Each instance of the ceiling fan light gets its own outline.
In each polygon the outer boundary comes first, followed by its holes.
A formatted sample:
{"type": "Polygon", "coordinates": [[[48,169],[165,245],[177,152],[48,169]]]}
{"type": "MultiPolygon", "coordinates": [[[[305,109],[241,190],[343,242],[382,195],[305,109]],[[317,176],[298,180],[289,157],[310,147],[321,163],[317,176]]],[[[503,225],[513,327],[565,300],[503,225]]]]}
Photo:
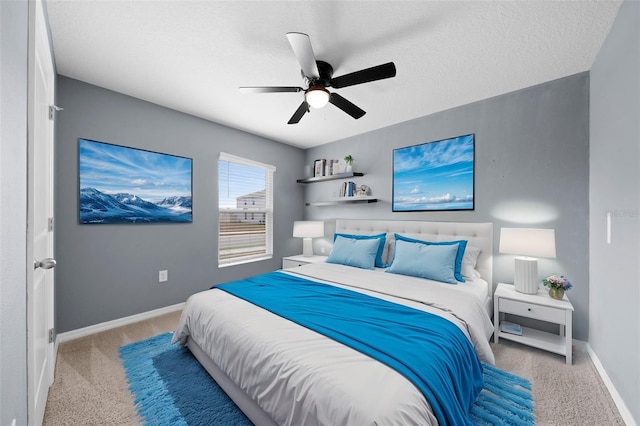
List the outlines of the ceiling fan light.
{"type": "Polygon", "coordinates": [[[322,87],[311,87],[305,94],[305,100],[311,107],[316,108],[322,108],[327,104],[329,100],[330,94],[327,90],[322,87]]]}

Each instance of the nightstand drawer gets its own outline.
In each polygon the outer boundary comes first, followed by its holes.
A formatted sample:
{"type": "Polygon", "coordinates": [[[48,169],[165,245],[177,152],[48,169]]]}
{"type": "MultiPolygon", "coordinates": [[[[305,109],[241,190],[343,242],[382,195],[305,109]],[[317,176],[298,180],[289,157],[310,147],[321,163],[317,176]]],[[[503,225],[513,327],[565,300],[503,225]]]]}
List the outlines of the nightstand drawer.
{"type": "Polygon", "coordinates": [[[565,310],[536,304],[502,298],[499,301],[500,306],[499,307],[500,312],[508,313],[525,317],[561,324],[565,324],[565,310]]]}
{"type": "Polygon", "coordinates": [[[309,262],[300,261],[296,261],[288,259],[283,259],[282,266],[283,269],[292,268],[308,264],[309,262]]]}
{"type": "Polygon", "coordinates": [[[316,263],[321,263],[326,262],[327,256],[315,255],[311,256],[296,255],[292,256],[283,257],[282,262],[282,269],[292,268],[304,265],[316,263]]]}

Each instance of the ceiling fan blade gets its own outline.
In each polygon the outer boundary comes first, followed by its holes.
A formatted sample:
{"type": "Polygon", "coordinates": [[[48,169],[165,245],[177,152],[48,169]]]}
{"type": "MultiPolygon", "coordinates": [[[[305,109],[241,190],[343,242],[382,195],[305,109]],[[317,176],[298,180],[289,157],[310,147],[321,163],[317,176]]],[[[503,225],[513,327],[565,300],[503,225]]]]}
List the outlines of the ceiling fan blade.
{"type": "Polygon", "coordinates": [[[316,79],[320,77],[319,71],[316,62],[315,56],[311,44],[309,36],[307,34],[294,32],[290,32],[286,34],[290,44],[305,76],[311,79],[316,79]]]}
{"type": "Polygon", "coordinates": [[[396,68],[393,62],[388,63],[376,66],[340,76],[332,79],[330,83],[331,87],[337,88],[341,88],[363,83],[394,77],[396,76],[396,68]]]}
{"type": "Polygon", "coordinates": [[[299,87],[286,87],[275,86],[271,87],[239,87],[239,91],[242,93],[269,93],[290,92],[299,92],[305,90],[299,87]]]}
{"type": "Polygon", "coordinates": [[[297,124],[304,115],[305,113],[309,111],[309,106],[307,102],[305,101],[304,100],[293,115],[288,122],[288,124],[297,124]]]}
{"type": "Polygon", "coordinates": [[[351,102],[336,93],[331,93],[329,101],[331,103],[345,112],[351,116],[355,119],[360,118],[367,113],[351,102]]]}

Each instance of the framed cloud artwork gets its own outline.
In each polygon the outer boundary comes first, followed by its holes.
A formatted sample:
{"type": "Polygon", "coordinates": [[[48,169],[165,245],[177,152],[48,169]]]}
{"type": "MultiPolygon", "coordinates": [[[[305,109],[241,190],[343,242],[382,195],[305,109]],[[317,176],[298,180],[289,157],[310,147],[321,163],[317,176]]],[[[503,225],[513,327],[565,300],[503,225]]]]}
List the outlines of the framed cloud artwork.
{"type": "Polygon", "coordinates": [[[451,138],[395,149],[393,153],[393,185],[392,208],[393,212],[414,211],[439,211],[474,210],[474,154],[475,134],[469,134],[451,138]]]}
{"type": "Polygon", "coordinates": [[[79,220],[81,224],[150,223],[179,223],[192,222],[192,159],[85,139],[78,139],[79,165],[79,220]]]}

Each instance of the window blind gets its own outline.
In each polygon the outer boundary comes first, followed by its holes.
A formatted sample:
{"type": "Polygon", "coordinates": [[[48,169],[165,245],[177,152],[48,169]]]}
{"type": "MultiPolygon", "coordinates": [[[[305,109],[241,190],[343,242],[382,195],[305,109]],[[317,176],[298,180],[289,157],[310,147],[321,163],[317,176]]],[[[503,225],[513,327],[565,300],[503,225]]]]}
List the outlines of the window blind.
{"type": "Polygon", "coordinates": [[[221,152],[218,165],[219,199],[218,243],[218,263],[220,267],[260,260],[273,257],[273,178],[276,168],[273,166],[221,152]]]}

